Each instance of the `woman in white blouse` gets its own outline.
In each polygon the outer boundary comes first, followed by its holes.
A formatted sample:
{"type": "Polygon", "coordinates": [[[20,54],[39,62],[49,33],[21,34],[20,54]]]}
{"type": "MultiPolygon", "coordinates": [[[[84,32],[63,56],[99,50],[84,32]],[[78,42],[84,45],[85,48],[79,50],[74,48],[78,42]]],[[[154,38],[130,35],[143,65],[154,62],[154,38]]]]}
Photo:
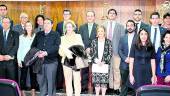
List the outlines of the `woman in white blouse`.
{"type": "Polygon", "coordinates": [[[61,37],[61,44],[59,49],[59,53],[62,58],[63,69],[64,73],[66,88],[66,92],[67,96],[73,96],[73,93],[72,80],[74,81],[75,96],[80,96],[81,90],[81,82],[80,69],[76,70],[73,69],[73,66],[76,64],[67,64],[66,66],[66,59],[73,59],[73,53],[68,49],[72,46],[75,45],[79,45],[84,46],[82,40],[81,36],[80,34],[76,34],[74,31],[75,28],[76,30],[76,26],[74,22],[70,20],[66,22],[64,28],[65,26],[66,32],[66,34],[65,35],[61,37]]]}
{"type": "Polygon", "coordinates": [[[26,96],[23,90],[25,90],[26,86],[26,82],[27,74],[28,69],[29,69],[30,75],[31,87],[32,91],[31,89],[32,96],[35,96],[36,79],[36,74],[34,73],[33,72],[32,66],[27,67],[23,65],[24,58],[27,53],[30,49],[32,43],[34,39],[35,35],[33,31],[33,26],[31,22],[29,20],[27,23],[26,21],[25,28],[25,33],[21,35],[20,34],[19,41],[19,46],[17,54],[18,64],[18,65],[21,69],[20,84],[21,92],[22,96],[26,96]]]}
{"type": "Polygon", "coordinates": [[[106,96],[105,95],[107,88],[107,86],[109,82],[109,68],[110,62],[112,55],[112,45],[110,40],[106,38],[106,30],[104,26],[98,26],[97,29],[97,38],[92,41],[90,49],[90,53],[92,64],[92,83],[93,83],[95,88],[96,96],[99,96],[100,90],[102,91],[102,96],[106,96]]]}

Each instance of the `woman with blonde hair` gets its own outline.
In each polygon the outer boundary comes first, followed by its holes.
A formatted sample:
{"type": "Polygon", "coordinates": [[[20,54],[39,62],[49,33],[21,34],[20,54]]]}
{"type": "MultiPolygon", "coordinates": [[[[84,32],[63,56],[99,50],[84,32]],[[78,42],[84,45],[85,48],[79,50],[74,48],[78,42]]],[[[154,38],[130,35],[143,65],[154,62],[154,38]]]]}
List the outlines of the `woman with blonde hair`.
{"type": "Polygon", "coordinates": [[[106,39],[106,30],[104,26],[98,26],[97,29],[97,38],[92,41],[91,46],[90,55],[92,59],[92,81],[95,87],[96,95],[97,96],[99,96],[100,90],[102,90],[102,96],[106,96],[105,95],[107,88],[107,86],[109,82],[109,68],[110,62],[112,55],[112,45],[110,40],[108,39],[106,39]],[[100,70],[101,69],[103,70],[100,70]]]}
{"type": "Polygon", "coordinates": [[[76,26],[74,22],[70,20],[69,20],[65,23],[65,27],[66,31],[64,36],[61,36],[61,42],[59,50],[59,53],[62,58],[61,63],[62,61],[64,74],[66,88],[66,92],[67,96],[72,96],[73,94],[72,80],[74,80],[74,86],[75,92],[75,96],[80,96],[81,90],[81,82],[80,69],[78,69],[72,68],[75,66],[75,62],[67,62],[70,61],[74,61],[75,57],[71,50],[69,49],[71,46],[78,45],[84,46],[82,40],[81,36],[80,34],[76,34],[74,31],[75,28],[76,30],[76,26]]]}

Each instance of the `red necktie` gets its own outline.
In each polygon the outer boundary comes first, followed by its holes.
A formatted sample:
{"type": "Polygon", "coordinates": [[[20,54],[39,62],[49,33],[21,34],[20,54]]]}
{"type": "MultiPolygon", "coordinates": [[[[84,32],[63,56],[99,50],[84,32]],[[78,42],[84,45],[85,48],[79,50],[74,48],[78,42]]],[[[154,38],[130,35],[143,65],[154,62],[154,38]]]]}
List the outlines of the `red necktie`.
{"type": "Polygon", "coordinates": [[[112,29],[112,22],[111,20],[110,24],[108,37],[109,40],[112,40],[112,34],[113,36],[112,32],[113,34],[112,29]]]}

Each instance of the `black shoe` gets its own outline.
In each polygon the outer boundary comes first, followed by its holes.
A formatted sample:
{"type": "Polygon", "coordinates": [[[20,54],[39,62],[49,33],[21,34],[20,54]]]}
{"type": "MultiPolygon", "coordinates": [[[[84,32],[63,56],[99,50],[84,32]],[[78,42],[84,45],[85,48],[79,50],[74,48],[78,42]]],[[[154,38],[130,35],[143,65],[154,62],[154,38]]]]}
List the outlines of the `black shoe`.
{"type": "Polygon", "coordinates": [[[119,89],[115,90],[114,89],[114,93],[117,95],[121,94],[120,93],[119,89]]]}

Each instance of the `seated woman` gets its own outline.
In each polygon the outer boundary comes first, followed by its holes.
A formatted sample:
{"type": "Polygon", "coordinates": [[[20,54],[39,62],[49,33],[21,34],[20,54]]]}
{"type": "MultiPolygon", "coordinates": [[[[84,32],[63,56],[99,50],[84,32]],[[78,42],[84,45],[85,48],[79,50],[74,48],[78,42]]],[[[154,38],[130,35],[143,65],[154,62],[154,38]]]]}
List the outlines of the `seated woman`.
{"type": "Polygon", "coordinates": [[[98,26],[97,29],[97,39],[94,39],[91,44],[90,54],[92,61],[92,81],[95,87],[96,95],[97,96],[99,96],[100,90],[102,90],[102,96],[105,96],[106,91],[107,87],[107,85],[109,82],[109,76],[108,72],[109,72],[109,66],[108,66],[107,65],[111,65],[110,64],[110,62],[112,55],[112,45],[110,40],[108,39],[106,39],[106,28],[105,30],[104,26],[98,26]],[[99,72],[94,71],[95,69],[98,70],[95,68],[97,68],[99,69],[99,70],[99,72]],[[95,67],[94,69],[93,66],[93,65],[100,66],[100,67],[95,67]],[[102,70],[101,71],[99,68],[102,66],[102,70]],[[104,66],[106,65],[108,67],[108,68],[107,68],[104,66]],[[105,70],[104,68],[105,68],[106,68],[105,70]],[[103,72],[104,71],[106,72],[103,72]]]}
{"type": "Polygon", "coordinates": [[[161,42],[161,47],[159,47],[156,57],[156,64],[157,62],[156,70],[157,80],[157,84],[165,85],[169,85],[170,87],[170,31],[167,31],[163,36],[161,42]]]}

